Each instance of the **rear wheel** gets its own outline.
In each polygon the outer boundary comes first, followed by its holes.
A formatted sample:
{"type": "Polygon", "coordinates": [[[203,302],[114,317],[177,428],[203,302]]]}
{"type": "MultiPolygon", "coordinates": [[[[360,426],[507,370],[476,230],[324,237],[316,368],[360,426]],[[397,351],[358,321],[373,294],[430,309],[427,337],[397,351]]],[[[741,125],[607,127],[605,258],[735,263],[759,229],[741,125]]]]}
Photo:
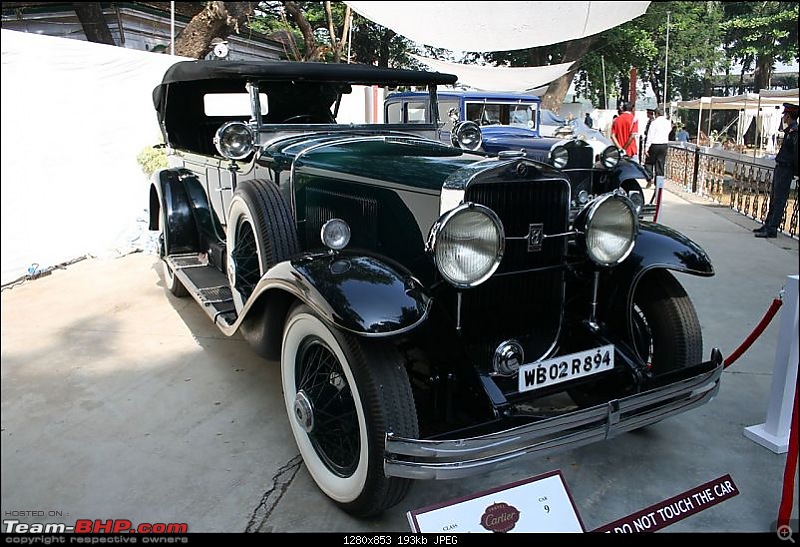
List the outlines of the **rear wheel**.
{"type": "Polygon", "coordinates": [[[384,440],[387,432],[414,439],[418,434],[418,425],[409,380],[399,353],[391,344],[366,341],[329,327],[306,305],[298,305],[290,312],[284,330],[281,364],[284,396],[291,429],[307,469],[320,489],[346,512],[362,517],[378,514],[402,501],[411,486],[411,480],[385,477],[383,469],[384,440]]]}
{"type": "Polygon", "coordinates": [[[159,234],[158,239],[160,262],[166,288],[175,296],[180,298],[188,296],[188,291],[180,281],[175,276],[174,272],[166,259],[166,216],[162,206],[159,216],[159,234]]]}

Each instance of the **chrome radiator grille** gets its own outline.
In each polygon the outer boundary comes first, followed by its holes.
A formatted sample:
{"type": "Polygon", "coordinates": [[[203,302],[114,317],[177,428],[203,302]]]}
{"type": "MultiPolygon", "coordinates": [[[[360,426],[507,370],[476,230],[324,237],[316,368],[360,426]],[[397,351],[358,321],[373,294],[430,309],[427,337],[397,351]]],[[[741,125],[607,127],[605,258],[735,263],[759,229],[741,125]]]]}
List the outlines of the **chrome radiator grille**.
{"type": "Polygon", "coordinates": [[[506,236],[506,249],[502,263],[494,277],[474,289],[463,291],[461,305],[461,324],[464,337],[477,364],[483,368],[490,367],[494,350],[503,340],[516,339],[522,343],[527,360],[537,358],[544,354],[557,338],[563,309],[563,286],[564,274],[562,266],[566,249],[566,237],[544,238],[540,251],[529,251],[528,236],[532,225],[542,225],[544,234],[562,234],[567,231],[569,211],[569,185],[563,180],[544,180],[533,182],[494,182],[470,187],[465,196],[467,201],[479,203],[491,208],[502,221],[506,236]]]}

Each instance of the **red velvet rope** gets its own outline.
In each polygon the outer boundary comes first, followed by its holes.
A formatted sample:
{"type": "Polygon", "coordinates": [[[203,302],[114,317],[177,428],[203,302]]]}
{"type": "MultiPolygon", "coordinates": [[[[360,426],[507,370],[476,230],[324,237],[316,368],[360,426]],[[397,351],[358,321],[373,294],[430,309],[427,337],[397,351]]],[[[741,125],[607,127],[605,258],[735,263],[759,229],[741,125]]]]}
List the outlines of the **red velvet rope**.
{"type": "Polygon", "coordinates": [[[775,315],[782,304],[782,300],[776,297],[773,301],[770,307],[762,319],[753,331],[748,337],[724,362],[724,368],[726,368],[732,364],[747,350],[766,328],[775,315]]]}
{"type": "Polygon", "coordinates": [[[793,501],[793,497],[795,489],[795,471],[797,467],[798,457],[798,399],[800,392],[796,390],[791,425],[786,464],[784,472],[782,497],[778,513],[777,527],[788,525],[792,510],[793,501]]]}

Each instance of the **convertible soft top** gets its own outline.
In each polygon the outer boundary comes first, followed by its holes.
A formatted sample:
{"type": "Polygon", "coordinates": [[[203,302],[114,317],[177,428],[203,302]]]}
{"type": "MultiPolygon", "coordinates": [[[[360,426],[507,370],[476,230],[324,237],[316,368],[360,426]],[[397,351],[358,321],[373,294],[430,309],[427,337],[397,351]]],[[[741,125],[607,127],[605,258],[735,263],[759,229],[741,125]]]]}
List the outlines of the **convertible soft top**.
{"type": "Polygon", "coordinates": [[[243,79],[309,81],[343,81],[354,84],[419,85],[435,84],[440,85],[454,84],[457,80],[456,75],[442,73],[400,69],[383,68],[368,65],[278,61],[240,62],[213,60],[200,60],[178,62],[170,67],[163,76],[162,84],[211,79],[243,79]]]}

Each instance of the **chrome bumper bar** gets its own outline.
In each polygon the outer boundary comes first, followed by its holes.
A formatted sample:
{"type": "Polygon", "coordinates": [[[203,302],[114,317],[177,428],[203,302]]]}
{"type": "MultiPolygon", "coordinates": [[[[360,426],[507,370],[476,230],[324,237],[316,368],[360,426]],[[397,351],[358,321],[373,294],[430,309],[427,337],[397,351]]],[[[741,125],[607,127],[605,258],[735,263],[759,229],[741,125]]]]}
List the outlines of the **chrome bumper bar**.
{"type": "Polygon", "coordinates": [[[707,403],[717,394],[723,367],[722,356],[716,349],[712,354],[712,361],[703,364],[706,372],[657,388],[600,405],[486,435],[456,440],[422,440],[403,438],[388,434],[385,440],[384,473],[389,476],[417,479],[451,479],[482,473],[526,455],[533,454],[541,456],[611,438],[617,435],[648,425],[707,403]]]}

